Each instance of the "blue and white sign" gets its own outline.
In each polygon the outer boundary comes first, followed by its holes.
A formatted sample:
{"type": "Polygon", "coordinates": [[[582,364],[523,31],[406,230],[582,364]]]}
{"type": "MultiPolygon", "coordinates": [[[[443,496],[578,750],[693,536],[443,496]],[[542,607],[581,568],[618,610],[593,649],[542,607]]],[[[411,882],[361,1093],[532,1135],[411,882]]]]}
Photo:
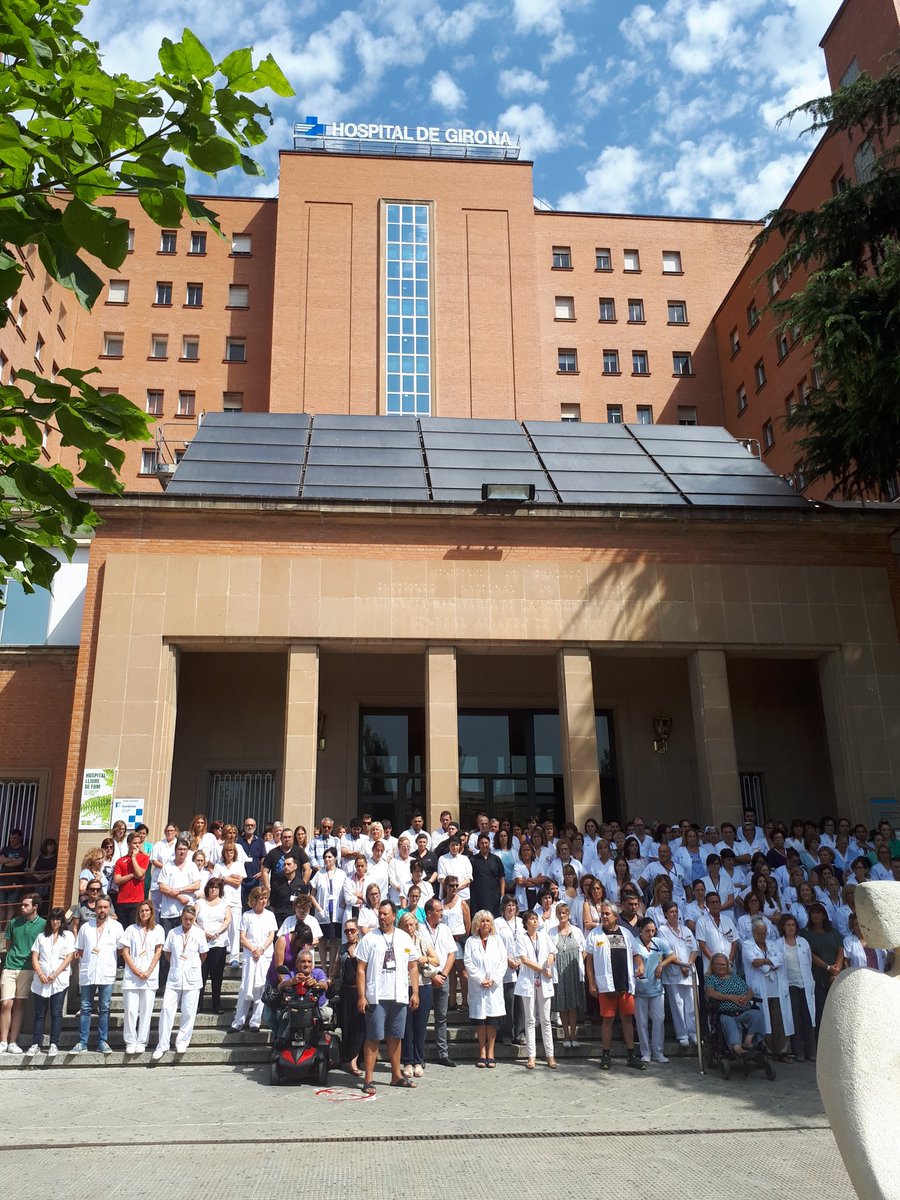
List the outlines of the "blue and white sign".
{"type": "Polygon", "coordinates": [[[342,152],[442,155],[450,157],[477,157],[517,158],[519,154],[519,138],[504,130],[497,130],[394,124],[379,122],[346,122],[322,123],[316,116],[307,115],[304,121],[296,123],[294,129],[294,149],[329,149],[342,152]]]}

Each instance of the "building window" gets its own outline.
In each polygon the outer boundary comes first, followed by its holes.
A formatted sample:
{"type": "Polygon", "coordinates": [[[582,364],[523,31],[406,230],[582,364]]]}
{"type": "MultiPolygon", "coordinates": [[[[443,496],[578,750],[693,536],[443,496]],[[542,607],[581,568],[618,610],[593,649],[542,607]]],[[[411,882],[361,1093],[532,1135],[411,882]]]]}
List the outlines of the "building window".
{"type": "Polygon", "coordinates": [[[597,248],[595,252],[596,260],[596,271],[612,271],[612,263],[611,252],[609,248],[597,248]]]}
{"type": "Polygon", "coordinates": [[[745,386],[742,383],[737,389],[737,407],[738,415],[742,414],[747,407],[748,399],[745,386]]]}
{"type": "Polygon", "coordinates": [[[800,382],[798,386],[798,395],[801,406],[808,406],[811,402],[810,386],[805,377],[800,382]]]}
{"type": "Polygon", "coordinates": [[[6,354],[0,351],[0,384],[5,384],[7,381],[7,372],[9,360],[6,354]]]}
{"type": "Polygon", "coordinates": [[[638,405],[636,411],[638,425],[653,425],[653,411],[652,406],[644,405],[638,405]]]}
{"type": "Polygon", "coordinates": [[[692,357],[690,352],[673,352],[673,374],[680,376],[689,376],[693,374],[692,357]]]}
{"type": "Polygon", "coordinates": [[[764,423],[762,430],[762,440],[764,448],[767,451],[773,447],[775,443],[774,425],[771,418],[764,423]]]}
{"type": "Polygon", "coordinates": [[[168,335],[159,335],[153,334],[151,340],[150,357],[154,359],[166,359],[168,356],[168,335]]]}
{"type": "Polygon", "coordinates": [[[429,205],[391,202],[382,206],[385,231],[383,269],[386,320],[385,325],[386,370],[385,405],[387,413],[428,416],[432,413],[432,368],[431,241],[431,210],[429,205]]]}
{"type": "Polygon", "coordinates": [[[747,316],[748,328],[749,331],[753,331],[759,322],[759,312],[755,301],[754,299],[747,308],[746,312],[747,316]]]}
{"type": "Polygon", "coordinates": [[[243,412],[244,397],[242,392],[224,392],[222,402],[223,412],[243,412]]]}
{"type": "Polygon", "coordinates": [[[24,325],[28,310],[24,302],[20,300],[16,312],[15,322],[16,326],[20,332],[24,330],[24,325]]]}
{"type": "Polygon", "coordinates": [[[67,324],[67,309],[64,303],[61,300],[59,307],[57,319],[57,327],[61,337],[65,340],[67,324]]]}
{"type": "Polygon", "coordinates": [[[157,453],[155,449],[144,449],[141,453],[141,464],[140,473],[143,475],[150,475],[155,474],[157,467],[157,453]]]}
{"type": "Polygon", "coordinates": [[[680,301],[668,301],[667,312],[668,310],[668,323],[674,325],[684,325],[688,323],[687,315],[686,302],[680,301]]]}
{"type": "Polygon", "coordinates": [[[607,405],[606,409],[607,419],[607,423],[618,425],[623,424],[623,410],[621,405],[607,405]]]}
{"type": "Polygon", "coordinates": [[[249,257],[252,253],[252,235],[248,233],[234,233],[232,237],[231,252],[232,256],[249,257]]]}
{"type": "Polygon", "coordinates": [[[697,410],[695,406],[677,406],[677,420],[679,425],[684,426],[697,426],[697,410]]]}
{"type": "Polygon", "coordinates": [[[616,318],[615,313],[615,304],[614,299],[609,297],[599,299],[599,322],[615,322],[616,318]]]}
{"type": "Polygon", "coordinates": [[[860,71],[857,59],[854,57],[841,77],[839,81],[839,89],[850,85],[859,77],[860,71]]]}
{"type": "Polygon", "coordinates": [[[567,246],[554,246],[552,249],[552,269],[561,270],[568,270],[572,268],[571,248],[567,246]]]}
{"type": "Polygon", "coordinates": [[[45,344],[45,341],[39,332],[36,338],[34,353],[34,357],[39,366],[41,365],[43,352],[45,344]]]}
{"type": "Polygon", "coordinates": [[[649,375],[649,361],[648,352],[643,350],[634,350],[632,353],[632,373],[636,375],[649,375]]]}
{"type": "Polygon", "coordinates": [[[245,309],[249,307],[249,285],[242,285],[230,284],[228,294],[228,307],[245,309]]]}
{"type": "Polygon", "coordinates": [[[134,252],[134,243],[135,231],[133,227],[129,227],[127,238],[127,249],[129,253],[134,252]]]}
{"type": "Polygon", "coordinates": [[[777,335],[776,340],[777,352],[779,361],[782,361],[788,354],[790,350],[790,344],[788,335],[786,331],[780,331],[777,335]]]}
{"type": "Polygon", "coordinates": [[[635,249],[626,249],[623,253],[623,268],[625,272],[635,273],[640,271],[639,251],[635,249]]]}
{"type": "Polygon", "coordinates": [[[124,351],[124,333],[104,333],[103,340],[103,356],[122,358],[124,351]]]}
{"type": "Polygon", "coordinates": [[[147,390],[146,397],[146,411],[149,415],[158,416],[162,416],[164,409],[164,392],[161,390],[147,390]]]}
{"type": "Polygon", "coordinates": [[[788,395],[785,401],[785,409],[786,415],[789,419],[797,409],[798,405],[793,390],[788,395]]]}
{"type": "Polygon", "coordinates": [[[874,175],[876,159],[875,149],[871,141],[865,141],[854,154],[854,164],[858,183],[862,185],[870,182],[874,175]]]}
{"type": "Polygon", "coordinates": [[[45,270],[42,294],[42,299],[45,307],[48,312],[52,312],[52,306],[51,299],[53,282],[49,274],[45,270]]]}
{"type": "Polygon", "coordinates": [[[558,296],[555,299],[555,320],[575,320],[575,314],[574,297],[558,296]]]}
{"type": "Polygon", "coordinates": [[[186,289],[186,296],[185,305],[189,307],[201,307],[203,303],[203,287],[202,283],[188,283],[186,289]]]}
{"type": "Polygon", "coordinates": [[[225,360],[233,363],[246,361],[246,341],[242,338],[226,338],[225,360]]]}
{"type": "Polygon", "coordinates": [[[107,303],[112,304],[127,304],[129,293],[129,281],[125,280],[111,280],[109,284],[107,303]]]}
{"type": "MultiPolygon", "coordinates": [[[[800,463],[796,463],[791,478],[792,485],[797,491],[802,493],[806,489],[808,481],[800,463]]],[[[894,498],[889,496],[889,499],[894,498]]]]}
{"type": "Polygon", "coordinates": [[[754,374],[756,382],[757,391],[766,385],[767,380],[764,361],[761,359],[754,364],[754,374]]]}
{"type": "Polygon", "coordinates": [[[662,257],[663,261],[663,273],[676,274],[683,274],[681,255],[679,251],[663,251],[662,257]]]}
{"type": "Polygon", "coordinates": [[[0,584],[0,596],[4,601],[4,607],[0,609],[0,643],[4,646],[37,646],[46,644],[50,620],[52,599],[49,590],[39,588],[28,594],[18,581],[9,580],[0,584]]]}
{"type": "Polygon", "coordinates": [[[849,189],[850,185],[842,168],[832,177],[831,184],[832,195],[836,196],[849,189]]]}
{"type": "Polygon", "coordinates": [[[195,361],[199,359],[199,336],[195,335],[185,335],[182,340],[182,350],[181,359],[189,361],[195,361]]]}
{"type": "Polygon", "coordinates": [[[196,394],[192,391],[179,391],[176,415],[179,417],[193,417],[195,413],[196,394]]]}
{"type": "Polygon", "coordinates": [[[204,231],[192,231],[190,235],[189,255],[206,255],[207,233],[204,231]]]}
{"type": "Polygon", "coordinates": [[[644,305],[642,299],[629,299],[628,304],[628,319],[629,323],[645,323],[644,305]]]}
{"type": "Polygon", "coordinates": [[[177,230],[162,230],[160,237],[160,248],[159,253],[164,254],[175,254],[177,249],[177,230]]]}
{"type": "Polygon", "coordinates": [[[156,283],[155,299],[154,303],[158,306],[171,306],[172,300],[172,282],[161,281],[156,283]]]}
{"type": "Polygon", "coordinates": [[[56,382],[58,378],[59,372],[59,365],[54,359],[51,364],[50,378],[51,382],[56,382]]]}
{"type": "Polygon", "coordinates": [[[558,373],[577,373],[578,369],[577,362],[577,352],[573,349],[558,349],[558,373]]]}
{"type": "Polygon", "coordinates": [[[734,327],[729,334],[730,352],[732,357],[738,353],[740,349],[740,340],[737,327],[734,327]]]}
{"type": "Polygon", "coordinates": [[[602,370],[604,375],[616,375],[620,374],[619,361],[619,355],[617,350],[604,349],[602,353],[602,358],[603,366],[602,370]]]}
{"type": "Polygon", "coordinates": [[[560,412],[560,421],[568,423],[579,423],[581,420],[581,410],[579,404],[562,404],[560,412]]]}

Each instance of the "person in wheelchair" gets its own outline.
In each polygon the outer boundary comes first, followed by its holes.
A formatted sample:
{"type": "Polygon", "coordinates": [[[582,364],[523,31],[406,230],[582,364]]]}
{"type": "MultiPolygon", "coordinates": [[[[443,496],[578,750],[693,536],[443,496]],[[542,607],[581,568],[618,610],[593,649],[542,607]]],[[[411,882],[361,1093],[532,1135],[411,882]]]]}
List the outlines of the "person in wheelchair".
{"type": "Polygon", "coordinates": [[[737,972],[724,954],[715,954],[710,961],[710,972],[707,976],[705,991],[711,1010],[717,1013],[723,1037],[732,1054],[739,1060],[751,1052],[764,1050],[765,1020],[752,991],[743,977],[737,972]]]}
{"type": "Polygon", "coordinates": [[[333,1012],[327,1001],[328,980],[323,970],[315,967],[312,949],[302,949],[296,957],[294,974],[289,967],[282,966],[279,971],[282,975],[277,986],[281,1001],[274,1023],[274,1045],[291,1045],[292,1033],[299,1028],[311,1028],[314,1033],[332,1022],[333,1012]],[[315,1005],[315,1013],[309,1013],[309,1005],[315,1005]]]}

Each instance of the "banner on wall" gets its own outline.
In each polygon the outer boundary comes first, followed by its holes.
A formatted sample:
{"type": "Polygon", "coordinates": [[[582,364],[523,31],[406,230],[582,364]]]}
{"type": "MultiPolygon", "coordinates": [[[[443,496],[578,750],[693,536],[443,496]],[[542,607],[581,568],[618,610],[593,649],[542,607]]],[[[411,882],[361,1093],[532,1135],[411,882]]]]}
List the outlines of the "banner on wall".
{"type": "Polygon", "coordinates": [[[129,799],[116,797],[112,802],[111,820],[112,824],[120,820],[124,821],[129,831],[133,830],[137,825],[143,823],[144,799],[129,799]]]}
{"type": "Polygon", "coordinates": [[[105,769],[86,769],[83,778],[79,822],[79,830],[109,830],[111,826],[115,771],[112,767],[105,769]]]}

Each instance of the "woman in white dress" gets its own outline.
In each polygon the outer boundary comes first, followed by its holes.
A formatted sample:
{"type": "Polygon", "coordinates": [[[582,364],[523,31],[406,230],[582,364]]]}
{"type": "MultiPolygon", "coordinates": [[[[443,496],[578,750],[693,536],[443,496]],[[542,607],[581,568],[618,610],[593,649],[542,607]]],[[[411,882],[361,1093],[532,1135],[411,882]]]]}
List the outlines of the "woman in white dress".
{"type": "Polygon", "coordinates": [[[551,1002],[554,993],[553,970],[555,959],[555,947],[549,935],[538,928],[538,913],[530,911],[523,916],[524,932],[517,936],[516,950],[519,966],[515,994],[522,997],[525,1016],[525,1030],[527,1053],[526,1069],[535,1069],[536,1043],[535,1026],[540,1022],[543,1047],[548,1067],[556,1070],[550,1012],[551,1002]]]}
{"type": "MultiPolygon", "coordinates": [[[[220,852],[220,858],[213,869],[211,877],[222,881],[222,893],[224,900],[230,911],[230,921],[228,937],[225,943],[228,965],[239,966],[240,944],[240,922],[242,914],[242,904],[241,889],[246,876],[245,868],[238,851],[242,849],[227,838],[223,843],[220,852]]],[[[229,825],[228,829],[235,828],[229,825]]]]}
{"type": "Polygon", "coordinates": [[[29,1057],[36,1055],[42,1048],[46,1016],[49,1008],[51,1024],[49,1057],[56,1057],[62,1028],[63,1009],[70,979],[70,970],[75,951],[75,936],[66,929],[65,909],[58,907],[50,910],[45,929],[35,940],[31,954],[31,964],[34,973],[31,988],[34,998],[34,1016],[32,1044],[26,1053],[29,1057]]]}
{"type": "Polygon", "coordinates": [[[125,966],[122,983],[122,991],[124,1014],[124,1032],[127,1054],[136,1054],[145,1052],[149,1037],[154,1002],[159,982],[159,965],[166,934],[157,924],[153,905],[146,899],[138,907],[135,923],[124,930],[119,945],[125,966]]]}
{"type": "Polygon", "coordinates": [[[197,904],[197,923],[206,936],[209,948],[202,970],[203,985],[199,1003],[199,1011],[203,1010],[207,981],[211,986],[211,1011],[218,1016],[223,1012],[221,1004],[221,988],[227,951],[231,936],[232,911],[222,895],[224,885],[219,877],[209,878],[204,888],[204,899],[197,904]]]}
{"type": "Polygon", "coordinates": [[[202,850],[208,860],[215,856],[219,845],[217,837],[209,830],[206,816],[198,813],[192,820],[189,831],[192,851],[202,850]]]}
{"type": "Polygon", "coordinates": [[[358,911],[357,922],[361,937],[370,932],[379,928],[378,910],[381,899],[381,892],[379,886],[371,882],[366,888],[364,906],[358,911]]]}
{"type": "Polygon", "coordinates": [[[492,914],[486,910],[480,910],[472,921],[473,934],[465,942],[465,967],[469,982],[468,998],[470,1019],[476,1027],[479,1046],[479,1056],[476,1066],[480,1068],[496,1068],[494,1053],[497,1030],[505,1013],[503,982],[508,966],[506,946],[496,931],[492,914]]]}
{"type": "Polygon", "coordinates": [[[263,1009],[262,995],[273,954],[273,946],[277,931],[277,923],[274,913],[266,907],[269,896],[263,888],[253,888],[248,898],[251,906],[241,919],[240,939],[243,952],[242,976],[235,1017],[231,1027],[235,1031],[242,1029],[249,1013],[251,1030],[258,1030],[262,1021],[263,1009]]]}

